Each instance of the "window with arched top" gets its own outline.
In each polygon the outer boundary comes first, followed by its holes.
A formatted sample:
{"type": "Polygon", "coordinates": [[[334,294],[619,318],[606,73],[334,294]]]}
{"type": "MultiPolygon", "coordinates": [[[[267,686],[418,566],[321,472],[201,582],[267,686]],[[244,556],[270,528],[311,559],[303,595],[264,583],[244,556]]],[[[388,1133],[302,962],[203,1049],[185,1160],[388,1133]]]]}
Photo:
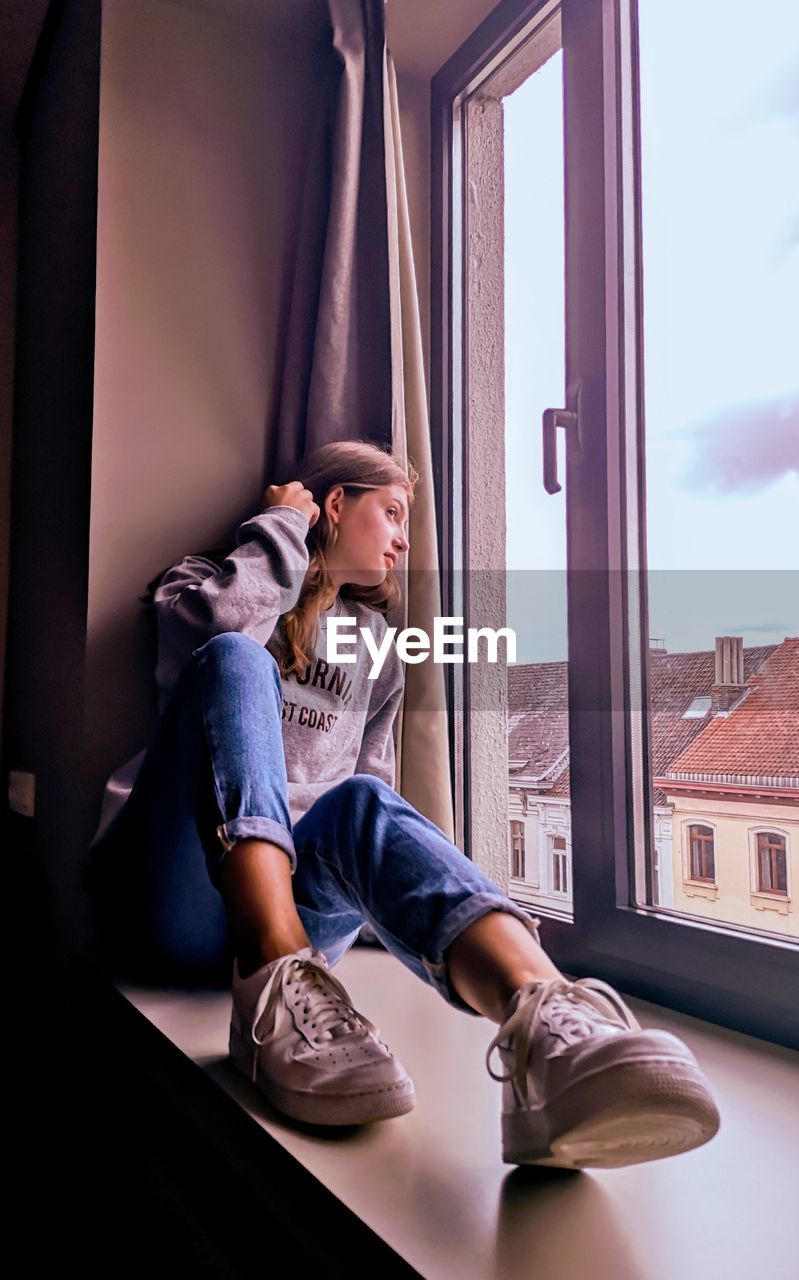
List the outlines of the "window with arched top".
{"type": "Polygon", "coordinates": [[[756,845],[755,858],[756,890],[762,893],[788,894],[787,878],[787,849],[785,836],[769,831],[762,831],[755,834],[756,845]]]}
{"type": "Polygon", "coordinates": [[[551,887],[553,893],[568,895],[570,891],[569,874],[569,860],[566,837],[562,835],[553,834],[549,836],[551,887]]]}
{"type": "Polygon", "coordinates": [[[691,880],[715,884],[715,848],[714,831],[709,825],[693,823],[688,826],[689,862],[689,875],[691,880]]]}
{"type": "Polygon", "coordinates": [[[510,825],[511,853],[511,876],[521,878],[525,878],[525,834],[523,820],[511,820],[510,825]]]}

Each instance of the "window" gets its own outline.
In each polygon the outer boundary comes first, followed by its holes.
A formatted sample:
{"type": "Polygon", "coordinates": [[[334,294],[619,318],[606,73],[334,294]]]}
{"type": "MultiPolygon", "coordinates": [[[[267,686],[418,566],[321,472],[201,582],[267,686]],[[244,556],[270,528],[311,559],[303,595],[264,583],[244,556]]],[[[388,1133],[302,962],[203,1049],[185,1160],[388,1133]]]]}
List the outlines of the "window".
{"type": "Polygon", "coordinates": [[[550,836],[551,883],[553,892],[565,895],[569,893],[569,873],[566,839],[562,836],[550,836]]]}
{"type": "Polygon", "coordinates": [[[523,879],[525,875],[525,842],[524,823],[520,820],[512,820],[510,824],[511,846],[511,875],[523,879]]]}
{"type": "MultiPolygon", "coordinates": [[[[711,697],[697,697],[692,700],[690,705],[683,714],[683,719],[704,718],[710,710],[711,706],[711,697]]],[[[666,651],[664,646],[663,652],[666,651]]]]}
{"type": "Polygon", "coordinates": [[[771,832],[757,832],[756,840],[757,891],[761,893],[787,894],[787,865],[785,837],[771,832]]]}
{"type": "MultiPolygon", "coordinates": [[[[785,340],[785,322],[795,307],[799,258],[786,250],[785,231],[799,213],[796,185],[784,182],[785,163],[799,165],[799,144],[788,135],[782,86],[794,81],[799,44],[799,14],[786,0],[766,0],[756,32],[748,30],[742,0],[698,6],[689,0],[639,0],[632,8],[636,39],[640,262],[639,384],[630,393],[626,446],[646,473],[637,518],[640,531],[632,555],[640,564],[640,609],[663,640],[664,653],[648,654],[640,686],[649,690],[649,722],[641,734],[642,778],[637,844],[652,853],[649,809],[665,804],[680,820],[690,813],[716,827],[714,844],[691,829],[689,880],[721,884],[719,896],[677,892],[674,907],[689,915],[772,932],[775,918],[753,908],[745,875],[747,826],[786,800],[786,776],[799,784],[799,759],[786,734],[775,727],[773,709],[795,707],[794,605],[784,607],[797,557],[784,538],[794,523],[799,480],[780,441],[788,444],[797,392],[795,352],[785,340]],[[693,698],[679,725],[668,722],[668,684],[693,698]],[[773,468],[758,472],[766,439],[777,451],[773,468]],[[647,797],[647,736],[651,787],[647,797]]],[[[645,868],[637,878],[636,901],[654,903],[645,868]]],[[[798,937],[797,922],[785,919],[786,932],[798,937]]]]}
{"type": "Polygon", "coordinates": [[[516,668],[448,670],[459,844],[491,874],[507,866],[506,842],[495,815],[516,794],[535,813],[542,939],[557,964],[618,982],[624,990],[783,1043],[799,1034],[799,1012],[787,996],[799,981],[797,914],[790,911],[791,843],[747,843],[754,821],[798,828],[799,764],[772,725],[788,723],[799,698],[799,580],[789,523],[799,497],[799,477],[784,466],[795,386],[791,317],[799,279],[788,233],[798,214],[793,183],[799,149],[788,120],[790,68],[799,51],[799,11],[786,0],[766,0],[755,33],[744,0],[709,6],[654,0],[503,0],[433,81],[433,233],[432,426],[442,484],[443,612],[465,616],[465,625],[516,628],[516,668]],[[778,886],[783,867],[787,893],[755,890],[761,879],[778,886]],[[569,837],[545,829],[558,808],[569,837]],[[767,731],[766,705],[784,710],[767,731]]]}
{"type": "Polygon", "coordinates": [[[689,849],[689,875],[691,880],[715,883],[715,877],[714,834],[712,828],[699,824],[693,824],[688,827],[689,849]]]}

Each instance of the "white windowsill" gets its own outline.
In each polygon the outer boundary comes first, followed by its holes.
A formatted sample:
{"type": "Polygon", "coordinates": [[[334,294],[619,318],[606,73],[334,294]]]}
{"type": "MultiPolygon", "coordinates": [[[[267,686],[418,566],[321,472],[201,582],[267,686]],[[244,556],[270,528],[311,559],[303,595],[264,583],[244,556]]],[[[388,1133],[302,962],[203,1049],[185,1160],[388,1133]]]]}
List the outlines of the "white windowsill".
{"type": "Polygon", "coordinates": [[[773,894],[766,891],[751,891],[750,900],[752,906],[759,910],[773,910],[786,916],[791,910],[791,899],[783,894],[773,894]]]}
{"type": "Polygon", "coordinates": [[[709,1273],[737,1280],[759,1273],[780,1280],[795,1274],[795,1205],[799,1199],[799,1111],[799,1054],[638,1000],[628,1000],[641,1023],[672,1029],[692,1047],[712,1082],[722,1115],[722,1130],[712,1142],[694,1152],[629,1168],[585,1173],[506,1165],[501,1160],[499,1131],[500,1085],[487,1074],[484,1057],[496,1024],[461,1013],[383,950],[355,947],[334,969],[357,1007],[372,1019],[415,1081],[417,1100],[413,1113],[388,1121],[318,1137],[295,1131],[226,1060],[230,999],[228,993],[141,989],[121,982],[118,989],[307,1169],[428,1280],[484,1280],[534,1276],[550,1280],[706,1280],[709,1273]]]}
{"type": "Polygon", "coordinates": [[[719,889],[717,884],[687,880],[683,882],[683,892],[686,897],[698,897],[713,901],[717,900],[719,896],[719,889]]]}

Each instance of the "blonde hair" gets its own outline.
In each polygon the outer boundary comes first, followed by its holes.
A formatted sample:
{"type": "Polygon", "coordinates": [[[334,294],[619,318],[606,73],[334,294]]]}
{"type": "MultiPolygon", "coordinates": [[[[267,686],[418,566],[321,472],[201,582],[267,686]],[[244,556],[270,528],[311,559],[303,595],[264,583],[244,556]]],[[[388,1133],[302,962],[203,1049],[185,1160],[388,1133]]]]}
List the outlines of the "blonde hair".
{"type": "MultiPolygon", "coordinates": [[[[392,450],[365,440],[348,440],[328,443],[315,450],[299,467],[297,477],[311,492],[321,514],[306,536],[309,564],[296,605],[284,615],[285,641],[279,665],[282,677],[296,671],[300,678],[311,664],[318,638],[318,602],[336,592],[328,570],[328,555],[337,538],[337,526],[328,519],[324,506],[325,497],[331,489],[340,485],[348,495],[397,483],[406,490],[410,506],[414,500],[419,473],[409,461],[406,467],[392,450]]],[[[401,589],[391,569],[382,583],[372,587],[346,583],[346,593],[349,598],[384,613],[400,601],[401,589]]]]}

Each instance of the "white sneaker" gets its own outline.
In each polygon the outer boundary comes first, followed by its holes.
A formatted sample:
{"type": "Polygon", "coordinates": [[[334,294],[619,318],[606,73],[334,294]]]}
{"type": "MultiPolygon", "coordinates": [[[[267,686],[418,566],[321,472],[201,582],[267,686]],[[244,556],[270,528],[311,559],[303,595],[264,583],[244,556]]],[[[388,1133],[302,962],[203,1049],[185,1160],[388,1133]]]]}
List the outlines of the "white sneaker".
{"type": "Polygon", "coordinates": [[[402,1065],[379,1036],[379,1028],[355,1010],[343,985],[330,973],[324,953],[309,946],[275,960],[257,972],[264,982],[256,999],[253,995],[253,975],[242,981],[234,959],[229,1053],[235,1066],[259,1087],[269,1102],[283,1114],[310,1124],[351,1125],[392,1118],[411,1111],[415,1103],[414,1085],[402,1065]]]}
{"type": "Polygon", "coordinates": [[[570,1168],[609,1168],[649,1161],[687,1151],[709,1141],[720,1127],[720,1117],[707,1080],[690,1050],[678,1037],[662,1029],[643,1029],[619,994],[604,981],[587,977],[573,982],[563,978],[525,982],[511,998],[502,1023],[486,1054],[488,1074],[502,1082],[502,1159],[507,1163],[552,1165],[570,1168]],[[496,1047],[509,1074],[495,1074],[489,1062],[496,1047]]]}

